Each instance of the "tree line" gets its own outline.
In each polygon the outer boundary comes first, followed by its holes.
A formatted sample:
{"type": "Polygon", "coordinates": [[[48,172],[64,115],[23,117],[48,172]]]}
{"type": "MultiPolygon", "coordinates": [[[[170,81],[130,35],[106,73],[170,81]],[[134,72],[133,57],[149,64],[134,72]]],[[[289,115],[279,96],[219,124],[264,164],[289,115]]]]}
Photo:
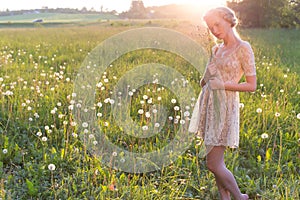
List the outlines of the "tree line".
{"type": "Polygon", "coordinates": [[[236,12],[238,17],[240,21],[241,26],[248,27],[272,27],[279,28],[277,27],[284,28],[300,28],[300,0],[232,0],[227,2],[227,6],[231,8],[236,12]]]}

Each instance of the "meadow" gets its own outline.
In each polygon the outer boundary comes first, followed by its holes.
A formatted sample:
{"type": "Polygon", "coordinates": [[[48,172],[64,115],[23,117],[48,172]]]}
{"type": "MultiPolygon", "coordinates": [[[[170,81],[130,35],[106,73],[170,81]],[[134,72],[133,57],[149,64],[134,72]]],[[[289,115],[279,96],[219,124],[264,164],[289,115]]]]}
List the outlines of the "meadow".
{"type": "MultiPolygon", "coordinates": [[[[143,173],[130,173],[115,169],[102,163],[100,159],[89,152],[80,136],[86,132],[80,128],[88,125],[74,121],[73,109],[82,106],[71,99],[77,95],[73,90],[78,71],[86,56],[100,43],[113,35],[127,30],[149,26],[165,27],[179,31],[198,41],[202,39],[191,33],[194,26],[185,21],[172,20],[147,22],[115,21],[85,26],[18,28],[0,29],[0,157],[0,199],[138,199],[158,199],[219,199],[213,175],[205,168],[205,159],[201,157],[201,142],[196,136],[189,149],[180,156],[173,163],[153,172],[143,173]]],[[[251,199],[274,200],[289,200],[300,199],[300,155],[299,151],[300,141],[300,63],[300,37],[299,30],[263,29],[241,29],[241,36],[250,42],[255,52],[258,82],[257,90],[252,93],[241,93],[240,114],[240,147],[235,150],[227,149],[225,158],[228,168],[233,172],[242,192],[248,193],[251,199]]],[[[130,52],[115,60],[99,79],[98,83],[95,87],[95,104],[94,109],[97,123],[103,127],[104,133],[111,142],[126,150],[134,152],[154,151],[168,144],[176,135],[190,115],[195,101],[191,96],[191,106],[181,107],[175,94],[166,87],[154,82],[139,88],[129,88],[126,95],[131,99],[130,117],[146,129],[152,120],[154,103],[157,107],[156,113],[160,111],[159,106],[164,106],[168,116],[163,125],[155,123],[155,127],[161,126],[158,134],[148,138],[136,138],[126,134],[111,119],[113,104],[117,104],[118,99],[113,99],[111,91],[118,80],[128,71],[139,65],[156,62],[173,67],[184,76],[185,80],[170,80],[175,84],[188,83],[198,94],[201,90],[198,84],[201,76],[186,60],[169,52],[153,49],[143,49],[130,52]]],[[[90,140],[96,137],[89,133],[90,140]]],[[[99,145],[96,140],[93,145],[99,145]]]]}

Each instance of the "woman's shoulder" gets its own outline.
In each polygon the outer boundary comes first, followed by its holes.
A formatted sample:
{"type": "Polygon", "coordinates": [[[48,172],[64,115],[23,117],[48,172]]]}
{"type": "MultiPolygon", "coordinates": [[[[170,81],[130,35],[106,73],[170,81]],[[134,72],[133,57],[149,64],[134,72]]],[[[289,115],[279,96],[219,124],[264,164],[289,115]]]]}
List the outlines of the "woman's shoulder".
{"type": "Polygon", "coordinates": [[[243,51],[249,52],[253,52],[251,45],[248,41],[242,40],[240,40],[238,47],[240,50],[240,51],[245,52],[243,51]]]}
{"type": "Polygon", "coordinates": [[[240,40],[239,45],[240,47],[245,48],[252,48],[250,42],[249,42],[245,40],[240,40]]]}

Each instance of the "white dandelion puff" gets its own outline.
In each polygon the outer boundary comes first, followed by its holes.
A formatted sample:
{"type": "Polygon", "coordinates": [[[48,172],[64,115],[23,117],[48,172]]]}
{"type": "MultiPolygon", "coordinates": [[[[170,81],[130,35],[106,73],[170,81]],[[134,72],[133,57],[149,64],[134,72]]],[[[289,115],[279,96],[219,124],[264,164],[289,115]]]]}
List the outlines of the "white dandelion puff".
{"type": "Polygon", "coordinates": [[[267,139],[269,137],[267,133],[263,133],[261,136],[262,139],[267,139]]]}
{"type": "Polygon", "coordinates": [[[57,167],[53,164],[49,164],[48,167],[48,168],[50,171],[54,171],[56,168],[57,167]]]}

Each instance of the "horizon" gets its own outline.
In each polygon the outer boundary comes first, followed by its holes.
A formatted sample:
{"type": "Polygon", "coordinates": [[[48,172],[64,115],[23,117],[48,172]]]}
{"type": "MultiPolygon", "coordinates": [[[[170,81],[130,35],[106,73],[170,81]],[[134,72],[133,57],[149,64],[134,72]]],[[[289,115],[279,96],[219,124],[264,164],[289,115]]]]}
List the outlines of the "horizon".
{"type": "MultiPolygon", "coordinates": [[[[20,3],[18,0],[11,0],[0,4],[0,11],[8,11],[31,10],[47,8],[51,9],[62,8],[78,9],[87,8],[88,10],[93,9],[96,11],[101,11],[101,6],[103,11],[111,11],[115,10],[119,13],[129,10],[131,5],[132,0],[110,0],[112,1],[104,0],[97,0],[99,1],[91,0],[82,1],[80,0],[67,0],[63,1],[55,0],[43,0],[45,1],[35,0],[29,2],[31,3],[25,2],[20,3]]],[[[192,5],[196,9],[200,7],[211,7],[221,5],[225,5],[227,0],[210,0],[209,2],[205,1],[189,0],[143,0],[144,6],[147,7],[168,5],[172,4],[183,5],[192,5]]]]}

